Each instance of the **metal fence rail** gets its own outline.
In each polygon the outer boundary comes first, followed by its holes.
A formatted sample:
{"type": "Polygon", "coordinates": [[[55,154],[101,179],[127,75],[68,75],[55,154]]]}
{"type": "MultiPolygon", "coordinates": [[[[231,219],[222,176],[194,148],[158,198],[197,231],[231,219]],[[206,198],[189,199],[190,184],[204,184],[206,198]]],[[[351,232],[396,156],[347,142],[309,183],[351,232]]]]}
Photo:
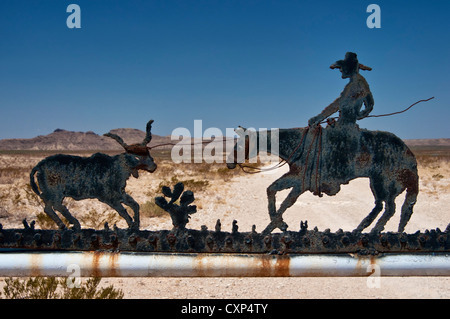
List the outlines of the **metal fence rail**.
{"type": "Polygon", "coordinates": [[[72,252],[15,251],[0,253],[0,276],[26,277],[43,276],[68,276],[72,274],[74,269],[78,269],[78,275],[82,277],[100,276],[105,277],[264,277],[272,276],[313,277],[360,277],[369,276],[375,273],[380,276],[450,276],[450,257],[448,253],[397,254],[387,254],[375,256],[362,256],[351,254],[305,254],[283,255],[249,254],[202,254],[191,253],[187,254],[171,253],[87,252],[72,252]]]}

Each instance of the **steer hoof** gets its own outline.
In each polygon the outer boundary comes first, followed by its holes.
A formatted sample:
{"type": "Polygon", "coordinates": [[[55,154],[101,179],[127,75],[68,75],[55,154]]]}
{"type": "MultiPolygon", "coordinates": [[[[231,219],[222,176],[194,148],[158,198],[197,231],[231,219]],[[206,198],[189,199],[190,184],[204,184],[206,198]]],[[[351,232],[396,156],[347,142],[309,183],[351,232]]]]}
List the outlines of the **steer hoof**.
{"type": "Polygon", "coordinates": [[[79,224],[77,225],[73,225],[72,228],[74,231],[80,231],[81,230],[81,226],[79,224]]]}

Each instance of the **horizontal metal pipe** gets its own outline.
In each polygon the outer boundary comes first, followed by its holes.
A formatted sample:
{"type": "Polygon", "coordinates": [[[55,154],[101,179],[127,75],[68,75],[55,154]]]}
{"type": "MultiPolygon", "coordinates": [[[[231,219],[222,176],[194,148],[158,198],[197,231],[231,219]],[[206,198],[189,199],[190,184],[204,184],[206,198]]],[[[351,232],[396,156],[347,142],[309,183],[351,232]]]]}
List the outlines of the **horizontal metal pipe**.
{"type": "Polygon", "coordinates": [[[427,254],[387,254],[380,256],[363,257],[349,254],[329,255],[301,255],[225,254],[202,254],[99,252],[2,252],[0,256],[0,277],[67,276],[71,275],[85,277],[99,276],[104,277],[255,277],[278,276],[307,277],[355,277],[368,276],[373,274],[381,276],[450,276],[450,255],[445,253],[427,254]]]}

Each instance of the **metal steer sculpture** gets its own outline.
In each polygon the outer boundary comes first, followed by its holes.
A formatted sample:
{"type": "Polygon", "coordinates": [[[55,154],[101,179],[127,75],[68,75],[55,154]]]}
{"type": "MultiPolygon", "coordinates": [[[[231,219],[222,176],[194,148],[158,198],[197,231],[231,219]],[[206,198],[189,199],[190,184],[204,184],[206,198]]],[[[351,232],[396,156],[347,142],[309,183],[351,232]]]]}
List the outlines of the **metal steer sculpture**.
{"type": "Polygon", "coordinates": [[[55,210],[60,212],[75,229],[81,229],[79,222],[62,203],[64,198],[70,197],[76,200],[91,199],[97,199],[115,209],[131,228],[139,229],[140,222],[139,215],[139,204],[129,195],[125,192],[126,182],[131,175],[138,178],[138,170],[153,172],[158,168],[149,152],[147,145],[152,139],[151,126],[154,120],[150,120],[147,125],[145,139],[139,144],[127,145],[120,136],[110,133],[103,135],[114,139],[125,149],[125,153],[114,156],[109,156],[102,153],[97,153],[89,157],[84,157],[59,154],[45,158],[33,168],[30,174],[30,183],[33,190],[45,203],[44,212],[61,228],[65,228],[65,225],[57,215],[55,210]],[[129,206],[134,212],[134,218],[132,219],[122,204],[129,206]]]}

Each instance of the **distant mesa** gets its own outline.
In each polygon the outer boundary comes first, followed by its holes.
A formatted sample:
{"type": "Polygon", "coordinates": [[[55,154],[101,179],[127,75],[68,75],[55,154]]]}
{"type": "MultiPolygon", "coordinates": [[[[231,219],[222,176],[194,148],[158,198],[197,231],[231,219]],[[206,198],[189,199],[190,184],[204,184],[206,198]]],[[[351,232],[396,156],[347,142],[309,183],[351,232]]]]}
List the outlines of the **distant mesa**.
{"type": "MultiPolygon", "coordinates": [[[[44,150],[79,151],[121,151],[123,150],[117,142],[110,138],[99,135],[92,131],[82,132],[75,132],[58,128],[48,135],[42,135],[28,139],[6,139],[0,140],[0,150],[44,150]]],[[[405,140],[405,143],[412,148],[432,147],[445,148],[450,148],[450,138],[442,138],[440,139],[417,139],[405,140]]],[[[110,131],[122,137],[126,144],[140,143],[145,136],[145,132],[138,129],[128,128],[118,128],[110,131]]],[[[161,136],[153,134],[150,146],[161,144],[172,143],[170,136],[161,136]]],[[[172,146],[165,146],[166,149],[172,146]]],[[[175,139],[176,144],[179,139],[175,139]]]]}
{"type": "MultiPolygon", "coordinates": [[[[121,151],[123,150],[117,142],[110,138],[99,135],[92,131],[82,132],[75,132],[58,128],[48,135],[40,135],[36,137],[28,139],[4,139],[0,140],[0,150],[55,150],[66,151],[64,150],[77,151],[90,150],[94,151],[98,150],[109,151],[121,151]]],[[[122,137],[126,144],[140,143],[145,136],[145,132],[137,129],[126,128],[112,129],[111,132],[122,137]]],[[[153,137],[150,146],[158,144],[170,143],[170,137],[164,137],[153,134],[153,137]]]]}
{"type": "Polygon", "coordinates": [[[434,146],[449,147],[450,145],[450,138],[440,138],[438,139],[413,139],[405,140],[405,143],[409,146],[427,146],[429,147],[434,146]]]}

